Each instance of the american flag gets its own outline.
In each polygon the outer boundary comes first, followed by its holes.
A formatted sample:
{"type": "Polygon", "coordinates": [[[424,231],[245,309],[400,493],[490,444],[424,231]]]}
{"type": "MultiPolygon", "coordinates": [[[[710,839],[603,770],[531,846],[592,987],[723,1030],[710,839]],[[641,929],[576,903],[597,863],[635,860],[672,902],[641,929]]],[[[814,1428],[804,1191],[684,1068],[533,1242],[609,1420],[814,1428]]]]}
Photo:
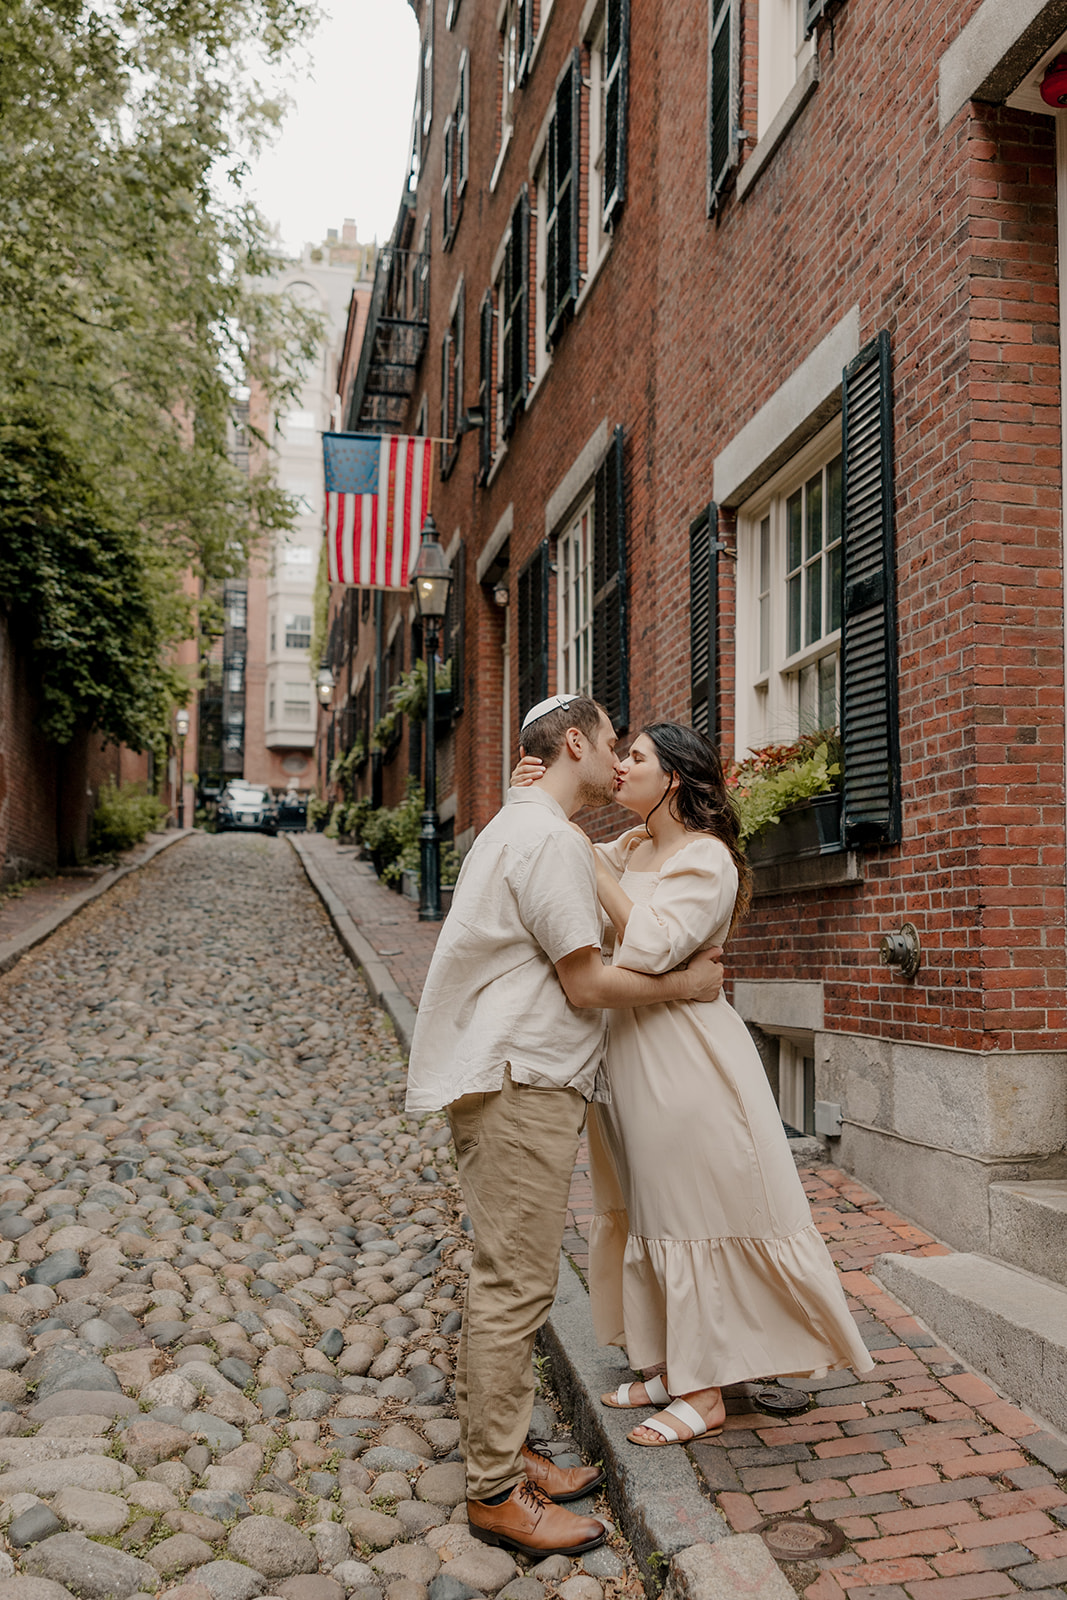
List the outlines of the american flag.
{"type": "Polygon", "coordinates": [[[325,518],[330,582],[387,590],[406,590],[418,555],[420,533],[429,508],[433,441],[424,437],[325,433],[323,439],[325,482],[325,518]]]}

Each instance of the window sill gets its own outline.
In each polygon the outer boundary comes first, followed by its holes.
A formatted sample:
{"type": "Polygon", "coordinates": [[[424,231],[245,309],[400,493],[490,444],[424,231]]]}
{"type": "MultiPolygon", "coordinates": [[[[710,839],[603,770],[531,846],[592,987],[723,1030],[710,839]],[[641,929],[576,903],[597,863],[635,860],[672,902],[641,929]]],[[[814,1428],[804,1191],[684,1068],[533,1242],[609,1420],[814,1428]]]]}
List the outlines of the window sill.
{"type": "Polygon", "coordinates": [[[786,136],[818,85],[820,72],[818,54],[813,54],[768,128],[740,169],[736,184],[736,194],[739,201],[743,201],[754,187],[765,168],[786,136]]]}
{"type": "Polygon", "coordinates": [[[506,439],[498,448],[493,458],[485,483],[487,489],[492,485],[508,453],[508,443],[506,439]]]}
{"type": "Polygon", "coordinates": [[[513,124],[509,124],[504,132],[500,149],[489,182],[489,189],[491,193],[495,192],[500,178],[501,172],[513,137],[513,124]]]}
{"type": "Polygon", "coordinates": [[[549,22],[553,13],[553,0],[542,0],[542,14],[536,40],[531,53],[526,75],[527,83],[532,74],[541,53],[542,45],[549,22]]]}
{"type": "Polygon", "coordinates": [[[753,868],[752,883],[753,898],[758,898],[778,894],[825,890],[862,884],[865,880],[858,851],[844,849],[817,856],[759,864],[753,868]]]}
{"type": "Polygon", "coordinates": [[[588,274],[576,300],[574,313],[575,317],[579,315],[589,295],[612,252],[614,235],[610,235],[604,248],[598,257],[592,269],[588,274]]]}
{"type": "Polygon", "coordinates": [[[537,376],[531,388],[527,394],[525,404],[526,410],[528,410],[541,389],[544,382],[552,368],[552,357],[550,353],[546,358],[545,365],[537,376]]]}

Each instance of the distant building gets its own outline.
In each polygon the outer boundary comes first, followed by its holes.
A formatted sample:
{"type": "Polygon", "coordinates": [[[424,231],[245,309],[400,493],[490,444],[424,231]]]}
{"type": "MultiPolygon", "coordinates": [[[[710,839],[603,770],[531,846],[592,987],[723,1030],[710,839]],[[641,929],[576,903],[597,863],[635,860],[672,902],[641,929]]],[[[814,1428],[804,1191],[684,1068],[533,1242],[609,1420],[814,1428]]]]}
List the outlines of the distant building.
{"type": "MultiPolygon", "coordinates": [[[[297,399],[278,417],[266,410],[253,390],[250,419],[273,442],[272,462],[277,484],[300,501],[294,532],[279,538],[251,562],[247,587],[243,701],[243,777],[276,789],[294,785],[301,790],[315,787],[313,756],[316,734],[314,664],[310,660],[313,588],[322,541],[323,505],[321,433],[338,424],[338,373],[343,339],[354,308],[370,302],[376,247],[359,243],[355,222],[347,218],[340,235],[330,229],[322,245],[305,244],[300,261],[281,263],[269,286],[323,315],[326,329],[313,366],[307,371],[297,399]]],[[[232,722],[229,735],[236,738],[236,720],[232,722]]]]}

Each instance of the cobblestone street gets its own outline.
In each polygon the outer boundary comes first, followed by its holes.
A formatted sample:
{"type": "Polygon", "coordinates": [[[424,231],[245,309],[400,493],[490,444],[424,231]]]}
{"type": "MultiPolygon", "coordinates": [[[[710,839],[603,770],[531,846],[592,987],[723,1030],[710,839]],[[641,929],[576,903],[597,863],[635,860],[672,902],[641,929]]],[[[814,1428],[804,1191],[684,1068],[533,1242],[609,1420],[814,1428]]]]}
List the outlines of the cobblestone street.
{"type": "MultiPolygon", "coordinates": [[[[410,1128],[401,1117],[404,1065],[391,1024],[368,999],[287,843],[253,837],[195,835],[97,901],[0,980],[0,1159],[0,1513],[7,1553],[0,1555],[2,1600],[105,1600],[167,1589],[179,1600],[346,1600],[457,1600],[501,1593],[505,1600],[596,1600],[637,1584],[627,1549],[618,1537],[579,1566],[556,1556],[521,1576],[514,1560],[468,1535],[451,1379],[464,1273],[470,1257],[442,1116],[410,1128]]],[[[534,1429],[559,1433],[552,1410],[539,1401],[534,1429]]]]}

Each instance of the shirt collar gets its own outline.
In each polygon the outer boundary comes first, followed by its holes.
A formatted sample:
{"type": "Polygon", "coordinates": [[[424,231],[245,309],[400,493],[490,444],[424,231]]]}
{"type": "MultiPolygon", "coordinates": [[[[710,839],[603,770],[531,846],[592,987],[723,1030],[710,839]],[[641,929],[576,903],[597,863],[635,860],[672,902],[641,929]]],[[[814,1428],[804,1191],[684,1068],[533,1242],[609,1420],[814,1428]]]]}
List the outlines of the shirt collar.
{"type": "Polygon", "coordinates": [[[564,821],[569,821],[566,813],[554,797],[534,785],[519,787],[512,787],[508,789],[505,805],[528,804],[536,804],[547,808],[564,821]]]}

